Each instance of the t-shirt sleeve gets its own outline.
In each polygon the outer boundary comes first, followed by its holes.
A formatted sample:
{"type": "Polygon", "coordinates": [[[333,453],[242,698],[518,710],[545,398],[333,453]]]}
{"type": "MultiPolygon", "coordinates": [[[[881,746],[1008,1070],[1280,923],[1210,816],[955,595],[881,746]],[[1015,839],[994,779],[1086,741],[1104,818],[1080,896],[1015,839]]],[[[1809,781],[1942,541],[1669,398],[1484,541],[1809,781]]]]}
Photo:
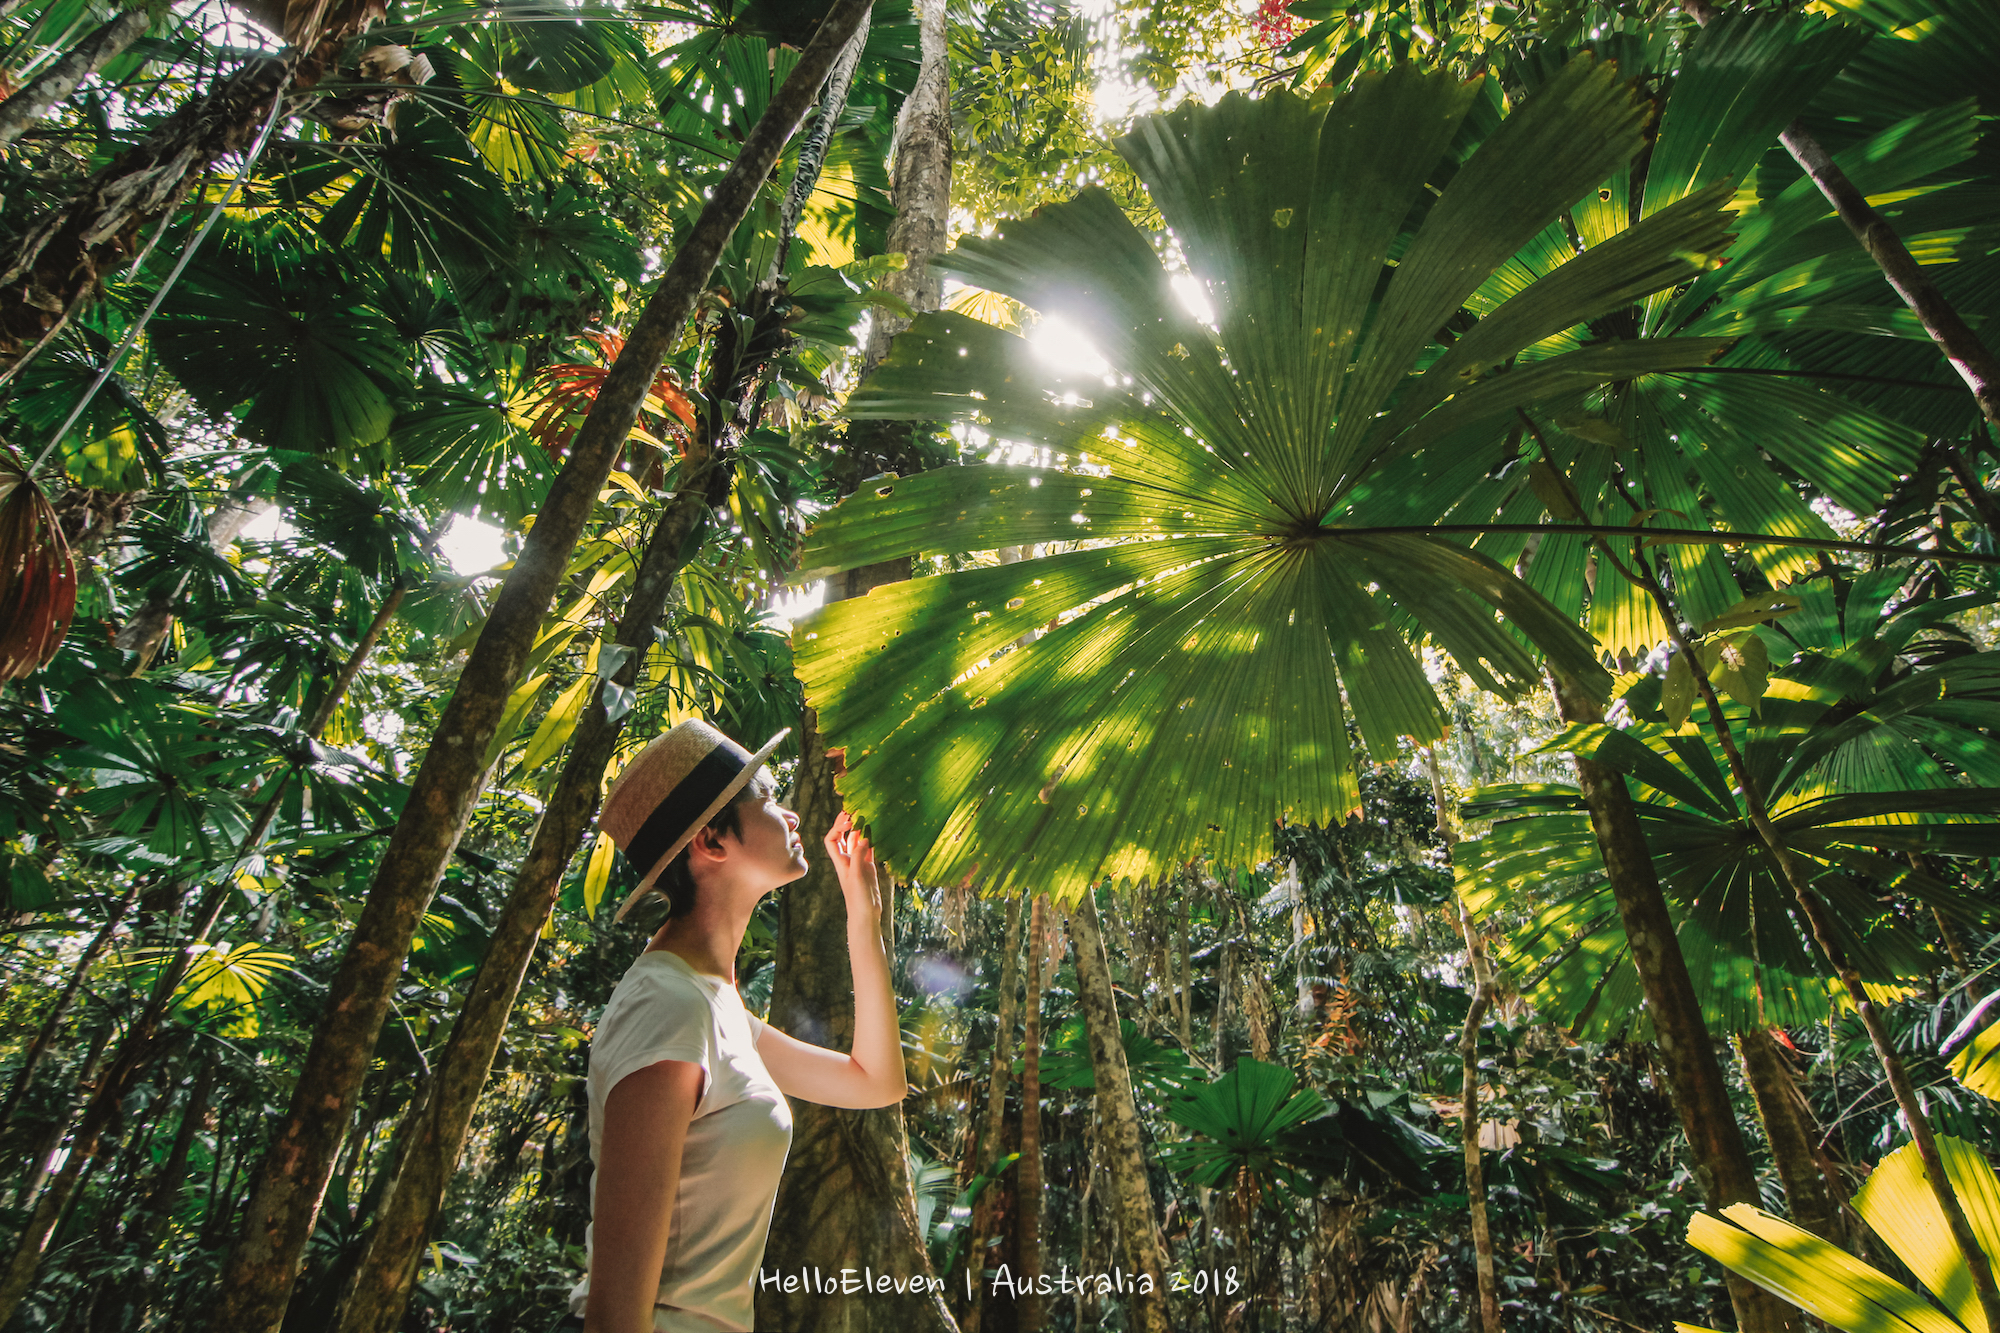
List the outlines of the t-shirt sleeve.
{"type": "Polygon", "coordinates": [[[707,1095],[712,1082],[715,1036],[712,1009],[701,994],[669,983],[655,982],[634,990],[622,1003],[608,1008],[598,1027],[592,1046],[592,1065],[606,1099],[616,1085],[633,1072],[664,1061],[683,1061],[696,1064],[704,1071],[698,1105],[707,1095]]]}
{"type": "Polygon", "coordinates": [[[748,1020],[751,1033],[751,1040],[753,1047],[759,1045],[767,1026],[766,1022],[746,1009],[745,1013],[748,1020]]]}

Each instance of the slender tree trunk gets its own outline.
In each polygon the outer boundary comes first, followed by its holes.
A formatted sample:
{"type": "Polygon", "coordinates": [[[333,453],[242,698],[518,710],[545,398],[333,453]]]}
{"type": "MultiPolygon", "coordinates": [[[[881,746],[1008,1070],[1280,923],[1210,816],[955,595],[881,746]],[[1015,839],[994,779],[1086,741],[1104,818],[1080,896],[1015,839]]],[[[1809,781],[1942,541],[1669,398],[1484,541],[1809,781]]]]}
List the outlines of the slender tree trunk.
{"type": "Polygon", "coordinates": [[[987,1099],[977,1155],[979,1170],[989,1176],[989,1183],[976,1200],[966,1251],[966,1264],[973,1277],[973,1293],[964,1324],[965,1333],[979,1333],[986,1298],[985,1259],[1001,1188],[996,1167],[1006,1151],[1005,1111],[1011,1071],[1018,986],[1018,964],[1022,949],[1023,903],[1017,897],[1008,901],[1003,936],[994,1043],[991,1055],[987,1099]]]}
{"type": "Polygon", "coordinates": [[[1735,1035],[1739,1058],[1792,1212],[1793,1223],[1843,1248],[1849,1243],[1843,1212],[1846,1195],[1828,1176],[1815,1145],[1819,1135],[1812,1113],[1795,1079],[1789,1063],[1770,1031],[1754,1028],[1735,1035]]]}
{"type": "MultiPolygon", "coordinates": [[[[1906,305],[1918,317],[1927,334],[1971,390],[1980,411],[1989,425],[2000,427],[2000,362],[1918,265],[1901,238],[1832,159],[1823,146],[1796,121],[1780,134],[1780,142],[1809,176],[1906,305]]],[[[1704,28],[1717,14],[1708,0],[1682,0],[1682,8],[1704,28]]]]}
{"type": "MultiPolygon", "coordinates": [[[[918,77],[900,112],[895,135],[893,197],[897,213],[887,238],[888,251],[906,256],[906,268],[887,277],[882,285],[918,312],[936,311],[941,304],[942,277],[929,271],[929,261],[947,249],[953,150],[950,105],[950,73],[945,0],[914,0],[921,46],[918,77]]],[[[877,310],[872,317],[864,367],[869,370],[887,354],[890,340],[910,322],[877,310]]]]}
{"type": "Polygon", "coordinates": [[[384,599],[356,647],[342,666],[313,715],[306,729],[306,735],[316,738],[324,731],[405,598],[408,589],[399,581],[384,599]]]}
{"type": "MultiPolygon", "coordinates": [[[[1621,773],[1593,761],[1575,758],[1578,779],[1655,1032],[1661,1066],[1695,1164],[1696,1179],[1711,1209],[1739,1202],[1760,1203],[1757,1181],[1714,1047],[1688,973],[1637,813],[1621,773]]],[[[1774,1333],[1799,1327],[1793,1307],[1729,1271],[1728,1288],[1741,1333],[1774,1333]]],[[[1567,722],[1602,722],[1602,709],[1572,683],[1558,679],[1554,686],[1558,713],[1567,722]]]]}
{"type": "Polygon", "coordinates": [[[1188,1059],[1194,1059],[1194,955],[1188,952],[1188,922],[1194,915],[1194,907],[1184,899],[1178,899],[1174,905],[1174,943],[1180,947],[1180,1048],[1188,1054],[1188,1059]]]}
{"type": "Polygon", "coordinates": [[[125,1096],[132,1091],[163,1045],[153,1027],[142,1022],[129,1034],[91,1098],[71,1138],[68,1157],[47,1188],[33,1202],[30,1218],[22,1233],[4,1275],[0,1275],[0,1328],[11,1320],[32,1284],[40,1262],[82,1179],[105,1145],[104,1136],[117,1120],[125,1096]]]}
{"type": "MultiPolygon", "coordinates": [[[[824,1272],[855,1264],[910,1274],[931,1272],[923,1239],[916,1227],[901,1107],[855,1112],[795,1103],[792,1155],[776,1200],[767,1254],[775,1265],[817,1264],[824,1272]]],[[[888,249],[906,254],[910,264],[885,284],[919,310],[937,308],[937,287],[916,284],[930,256],[943,249],[949,205],[950,142],[949,64],[943,0],[917,0],[921,58],[916,85],[903,104],[894,159],[893,201],[897,211],[889,231],[888,249]]],[[[782,1029],[815,1040],[851,1033],[851,978],[841,947],[845,907],[829,867],[819,866],[779,897],[780,933],[770,1019],[782,1029]]],[[[907,1333],[956,1327],[940,1297],[892,1296],[831,1301],[759,1289],[757,1327],[849,1333],[878,1329],[907,1333]]],[[[833,783],[836,774],[809,710],[804,726],[794,803],[807,841],[825,832],[840,807],[833,783]]],[[[908,575],[907,562],[893,562],[828,581],[829,602],[908,575]]],[[[861,443],[850,429],[848,455],[901,452],[861,443]]],[[[852,483],[881,466],[868,462],[852,483]]]]}
{"type": "MultiPolygon", "coordinates": [[[[1456,916],[1475,987],[1459,1039],[1462,1075],[1460,1129],[1474,1250],[1480,1320],[1484,1333],[1504,1333],[1480,1137],[1478,1036],[1494,995],[1493,977],[1483,938],[1462,898],[1455,898],[1456,916]]],[[[1460,837],[1449,811],[1434,749],[1426,748],[1425,757],[1432,788],[1437,829],[1450,857],[1460,837]]]]}
{"type": "Polygon", "coordinates": [[[216,1075],[216,1063],[212,1060],[202,1060],[182,1115],[172,1147],[144,1207],[133,1250],[142,1255],[151,1255],[160,1235],[171,1221],[181,1187],[185,1181],[193,1141],[206,1117],[216,1075]]]}
{"type": "Polygon", "coordinates": [[[799,149],[797,167],[780,212],[780,240],[770,276],[774,281],[781,277],[806,204],[815,190],[829,148],[846,103],[870,30],[870,18],[865,15],[834,62],[813,121],[799,149]]]}
{"type": "Polygon", "coordinates": [[[1139,1120],[1123,1044],[1111,973],[1093,893],[1086,892],[1071,915],[1071,933],[1082,1008],[1090,1045],[1100,1130],[1099,1145],[1111,1179],[1112,1208],[1123,1244],[1125,1260],[1141,1288],[1131,1295],[1129,1327],[1137,1333],[1165,1333],[1168,1328],[1163,1249],[1156,1225],[1139,1120]]]}
{"type": "MultiPolygon", "coordinates": [[[[1032,1282],[1043,1270],[1041,1235],[1043,1172],[1041,1137],[1041,1092],[1039,1060],[1042,1039],[1041,1014],[1047,931],[1045,896],[1037,896],[1032,905],[1026,952],[1027,970],[1023,1040],[1023,1067],[1019,1145],[1021,1157],[1017,1172],[1018,1196],[1016,1246],[1021,1275],[1032,1282]]],[[[1033,1291],[1019,1298],[1017,1322],[1023,1331],[1043,1328],[1045,1300],[1033,1291]]]]}
{"type": "Polygon", "coordinates": [[[64,1108],[50,1123],[28,1153],[23,1178],[15,1196],[15,1203],[22,1208],[32,1208],[51,1174],[53,1160],[69,1128],[69,1118],[76,1104],[88,1095],[113,1029],[108,1020],[95,1034],[74,1079],[75,1086],[64,1108]]]}
{"type": "MultiPolygon", "coordinates": [[[[401,1322],[430,1236],[537,941],[559,895],[563,871],[583,841],[625,719],[608,720],[600,682],[579,718],[566,762],[493,929],[491,940],[437,1064],[434,1084],[420,1114],[402,1136],[402,1157],[335,1323],[341,1333],[391,1333],[401,1322]]],[[[608,680],[625,689],[632,688],[677,576],[695,550],[710,505],[705,467],[667,506],[646,549],[612,641],[629,650],[608,680]]]]}
{"type": "Polygon", "coordinates": [[[628,438],[642,402],[726,245],[815,96],[834,59],[867,9],[867,0],[837,0],[746,141],[735,163],[716,186],[611,366],[447,704],[326,999],[326,1008],[295,1085],[291,1106],[257,1175],[242,1233],[225,1266],[216,1325],[248,1333],[271,1329],[282,1319],[326,1186],[331,1165],[417,927],[465,822],[492,736],[615,457],[628,438]]]}
{"type": "Polygon", "coordinates": [[[27,1050],[0,1110],[0,1133],[7,1128],[40,1063],[60,1030],[62,1022],[87,973],[100,957],[136,899],[139,887],[136,881],[123,897],[114,903],[104,925],[79,957],[64,986],[50,1006],[42,1024],[27,1050]]]}
{"type": "Polygon", "coordinates": [[[131,45],[150,26],[150,15],[142,8],[123,13],[97,29],[62,58],[0,104],[0,147],[11,143],[74,92],[83,79],[96,72],[131,45]]]}

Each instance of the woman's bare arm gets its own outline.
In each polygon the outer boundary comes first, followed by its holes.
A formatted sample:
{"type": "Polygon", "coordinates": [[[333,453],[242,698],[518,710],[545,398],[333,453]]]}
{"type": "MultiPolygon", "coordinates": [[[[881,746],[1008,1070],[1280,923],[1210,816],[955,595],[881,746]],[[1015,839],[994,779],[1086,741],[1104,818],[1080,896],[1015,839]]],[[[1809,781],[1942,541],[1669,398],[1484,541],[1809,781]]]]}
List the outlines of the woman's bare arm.
{"type": "Polygon", "coordinates": [[[702,1089],[702,1066],[687,1061],[664,1061],[635,1071],[618,1082],[607,1096],[595,1178],[592,1251],[585,1319],[586,1333],[650,1333],[667,1248],[686,1135],[702,1089]]]}
{"type": "Polygon", "coordinates": [[[848,947],[854,984],[855,1034],[851,1053],[846,1055],[798,1040],[767,1026],[757,1048],[775,1082],[786,1093],[814,1103],[847,1108],[882,1107],[901,1101],[907,1090],[900,1032],[881,926],[884,904],[870,842],[852,831],[851,817],[842,812],[824,839],[846,900],[848,947]]]}

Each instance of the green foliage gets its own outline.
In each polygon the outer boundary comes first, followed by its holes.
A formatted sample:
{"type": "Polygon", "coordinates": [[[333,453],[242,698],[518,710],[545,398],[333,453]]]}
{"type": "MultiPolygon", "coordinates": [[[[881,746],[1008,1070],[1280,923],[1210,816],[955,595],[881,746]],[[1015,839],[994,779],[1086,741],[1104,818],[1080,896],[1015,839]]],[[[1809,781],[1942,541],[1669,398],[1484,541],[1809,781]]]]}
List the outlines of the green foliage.
{"type": "Polygon", "coordinates": [[[855,756],[842,791],[872,818],[891,861],[923,877],[1053,885],[1068,894],[1095,878],[1150,875],[1204,847],[1225,860],[1257,858],[1270,821],[1336,819],[1354,802],[1342,687],[1370,752],[1440,734],[1438,704],[1394,623],[1431,636],[1490,689],[1519,691],[1536,679],[1536,666],[1491,616],[1499,608],[1564,671],[1588,682],[1598,671],[1572,626],[1498,566],[1442,542],[1354,533],[1382,512],[1387,471],[1497,419],[1542,395],[1707,361],[1721,344],[1672,338],[1568,352],[1464,390],[1468,372],[1656,286],[1692,275],[1687,226],[1720,240],[1711,196],[1648,220],[1624,246],[1601,246],[1546,286],[1498,304],[1442,356],[1429,350],[1435,330],[1568,200],[1633,152],[1637,122],[1609,71],[1579,60],[1458,162],[1451,150],[1476,96],[1412,73],[1381,77],[1325,109],[1281,95],[1161,117],[1123,143],[1217,310],[1214,334],[1181,310],[1148,244],[1099,192],[957,250],[952,270],[1078,328],[1108,361],[1106,375],[1040,364],[1027,341],[949,314],[925,317],[848,409],[862,416],[946,415],[1055,452],[1058,468],[951,468],[853,497],[816,529],[808,573],[912,553],[1055,542],[1082,549],[908,584],[822,613],[809,627],[800,668],[827,727],[855,756]],[[1451,182],[1426,210],[1425,176],[1449,165],[1451,182]],[[1039,643],[1000,652],[1028,629],[1053,622],[1039,643]],[[1382,261],[1395,247],[1399,264],[1376,304],[1382,261]],[[1314,180],[1371,183],[1330,196],[1314,180]]]}
{"type": "MultiPolygon", "coordinates": [[[[1807,864],[1864,979],[1885,991],[1927,970],[1927,946],[1903,913],[1885,909],[1877,894],[1890,887],[1959,920],[1979,919],[1985,907],[1944,881],[1901,860],[1905,854],[1988,858],[2000,851],[1987,738],[1976,721],[1994,706],[1991,654],[1973,654],[1915,669],[1897,653],[1920,627],[1950,608],[1918,606],[1881,622],[1873,613],[1904,576],[1898,571],[1842,585],[1827,579],[1798,584],[1801,610],[1751,633],[1796,655],[1780,669],[1756,712],[1738,703],[1728,713],[1783,839],[1807,864]]],[[[1624,697],[1631,717],[1623,726],[1574,725],[1549,745],[1626,773],[1697,994],[1718,1031],[1825,1020],[1837,994],[1786,883],[1733,788],[1719,743],[1701,727],[1673,724],[1663,710],[1675,683],[1672,674],[1640,680],[1624,697]]],[[[1514,966],[1540,1006],[1584,1032],[1614,1033],[1642,1014],[1638,986],[1595,838],[1574,788],[1555,783],[1484,787],[1469,796],[1464,815],[1499,822],[1455,853],[1461,887],[1475,912],[1508,922],[1514,966]]]]}

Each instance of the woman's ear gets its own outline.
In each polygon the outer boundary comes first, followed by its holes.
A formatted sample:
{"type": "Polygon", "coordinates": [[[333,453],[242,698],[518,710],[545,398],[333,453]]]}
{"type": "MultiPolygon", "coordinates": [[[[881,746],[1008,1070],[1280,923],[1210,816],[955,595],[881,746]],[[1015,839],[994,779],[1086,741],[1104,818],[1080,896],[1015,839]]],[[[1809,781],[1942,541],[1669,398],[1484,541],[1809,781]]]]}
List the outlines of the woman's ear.
{"type": "Polygon", "coordinates": [[[689,845],[690,859],[694,861],[718,862],[727,858],[727,851],[720,833],[712,827],[705,826],[696,832],[689,845]]]}

